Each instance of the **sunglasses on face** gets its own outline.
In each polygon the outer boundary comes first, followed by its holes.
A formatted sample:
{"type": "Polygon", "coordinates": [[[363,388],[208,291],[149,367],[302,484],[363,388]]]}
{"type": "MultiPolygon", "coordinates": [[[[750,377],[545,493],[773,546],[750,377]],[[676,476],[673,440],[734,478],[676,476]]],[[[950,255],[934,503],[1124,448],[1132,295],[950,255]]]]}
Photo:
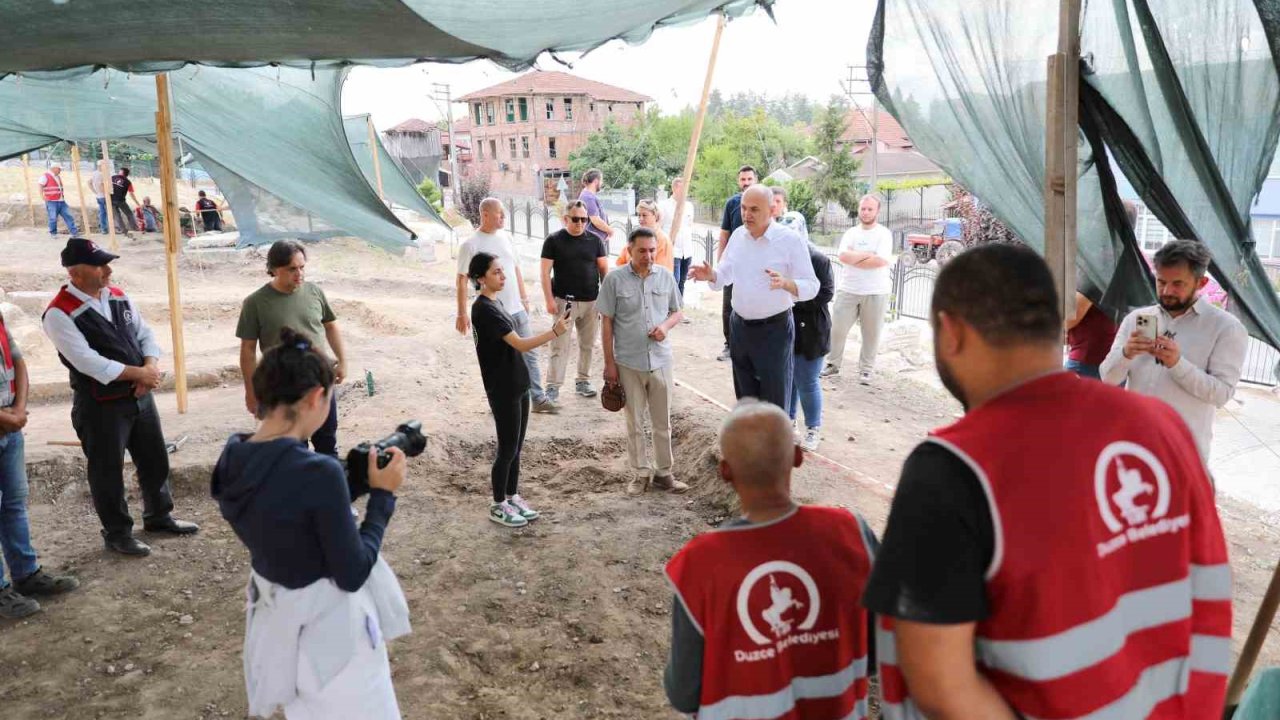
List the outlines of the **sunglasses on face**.
{"type": "Polygon", "coordinates": [[[584,217],[570,216],[568,219],[569,222],[576,223],[584,223],[588,221],[588,217],[584,217]]]}

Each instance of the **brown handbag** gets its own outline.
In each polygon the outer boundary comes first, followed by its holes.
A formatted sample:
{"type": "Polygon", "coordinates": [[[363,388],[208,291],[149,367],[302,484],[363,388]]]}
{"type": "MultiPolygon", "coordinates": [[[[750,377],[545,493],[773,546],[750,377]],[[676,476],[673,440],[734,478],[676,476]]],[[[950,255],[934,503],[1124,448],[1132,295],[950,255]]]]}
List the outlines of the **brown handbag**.
{"type": "Polygon", "coordinates": [[[603,408],[611,412],[617,412],[623,409],[626,404],[626,395],[621,383],[606,382],[602,390],[600,395],[603,408]]]}

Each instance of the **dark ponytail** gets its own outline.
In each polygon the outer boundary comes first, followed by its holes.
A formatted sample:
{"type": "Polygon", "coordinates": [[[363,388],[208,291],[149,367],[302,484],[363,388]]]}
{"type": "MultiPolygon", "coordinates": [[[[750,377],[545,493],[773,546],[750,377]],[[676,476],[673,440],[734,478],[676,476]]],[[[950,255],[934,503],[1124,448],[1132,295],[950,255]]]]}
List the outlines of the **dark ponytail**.
{"type": "Polygon", "coordinates": [[[492,264],[497,258],[494,254],[479,252],[474,255],[470,261],[467,274],[475,289],[479,290],[481,286],[481,280],[488,272],[492,264]]]}
{"type": "Polygon", "coordinates": [[[323,387],[327,393],[335,381],[335,374],[330,360],[314,348],[311,341],[291,328],[285,327],[280,332],[280,343],[266,352],[253,374],[252,380],[253,390],[259,405],[259,418],[277,407],[294,405],[315,387],[323,387]]]}

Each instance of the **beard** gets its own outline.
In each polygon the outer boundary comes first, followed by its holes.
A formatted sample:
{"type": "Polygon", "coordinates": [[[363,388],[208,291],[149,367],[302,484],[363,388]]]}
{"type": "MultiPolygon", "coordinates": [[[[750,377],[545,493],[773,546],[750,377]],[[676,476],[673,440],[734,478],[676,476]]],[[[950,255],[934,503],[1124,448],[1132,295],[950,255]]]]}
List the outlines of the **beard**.
{"type": "Polygon", "coordinates": [[[1188,298],[1180,298],[1173,296],[1160,296],[1159,301],[1162,308],[1171,313],[1179,313],[1187,310],[1198,300],[1198,294],[1193,292],[1188,298]]]}
{"type": "Polygon", "coordinates": [[[966,398],[959,382],[946,362],[939,356],[935,346],[935,366],[940,380],[948,392],[959,401],[966,412],[969,410],[969,404],[966,398]]]}

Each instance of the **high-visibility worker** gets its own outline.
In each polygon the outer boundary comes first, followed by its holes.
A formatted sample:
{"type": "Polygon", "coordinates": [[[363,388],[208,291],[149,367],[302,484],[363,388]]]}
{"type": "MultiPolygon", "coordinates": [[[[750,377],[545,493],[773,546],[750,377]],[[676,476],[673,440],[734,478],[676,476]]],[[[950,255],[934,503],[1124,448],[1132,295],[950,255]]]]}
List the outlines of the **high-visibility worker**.
{"type": "Polygon", "coordinates": [[[1061,368],[1062,317],[1053,279],[1045,262],[1030,249],[992,244],[967,251],[949,263],[937,279],[932,310],[937,368],[943,383],[967,410],[960,422],[936,431],[911,454],[905,465],[863,604],[880,618],[877,640],[883,718],[1047,718],[1188,719],[1219,717],[1230,663],[1231,573],[1211,487],[1190,432],[1171,406],[1077,376],[1061,368]]]}
{"type": "Polygon", "coordinates": [[[743,517],[693,539],[668,562],[666,572],[675,589],[671,653],[664,680],[668,698],[678,711],[696,714],[699,720],[860,720],[868,714],[868,677],[874,661],[871,643],[873,621],[858,601],[867,580],[876,541],[864,522],[847,509],[795,505],[790,496],[791,471],[802,464],[803,452],[796,444],[787,413],[774,404],[745,399],[729,416],[722,428],[720,473],[742,501],[743,517]]]}
{"type": "Polygon", "coordinates": [[[62,166],[58,163],[52,163],[48,171],[42,174],[38,182],[41,189],[47,212],[49,232],[52,238],[57,239],[57,220],[61,217],[66,224],[71,235],[75,236],[79,234],[78,228],[65,200],[65,190],[61,177],[62,166]]]}

